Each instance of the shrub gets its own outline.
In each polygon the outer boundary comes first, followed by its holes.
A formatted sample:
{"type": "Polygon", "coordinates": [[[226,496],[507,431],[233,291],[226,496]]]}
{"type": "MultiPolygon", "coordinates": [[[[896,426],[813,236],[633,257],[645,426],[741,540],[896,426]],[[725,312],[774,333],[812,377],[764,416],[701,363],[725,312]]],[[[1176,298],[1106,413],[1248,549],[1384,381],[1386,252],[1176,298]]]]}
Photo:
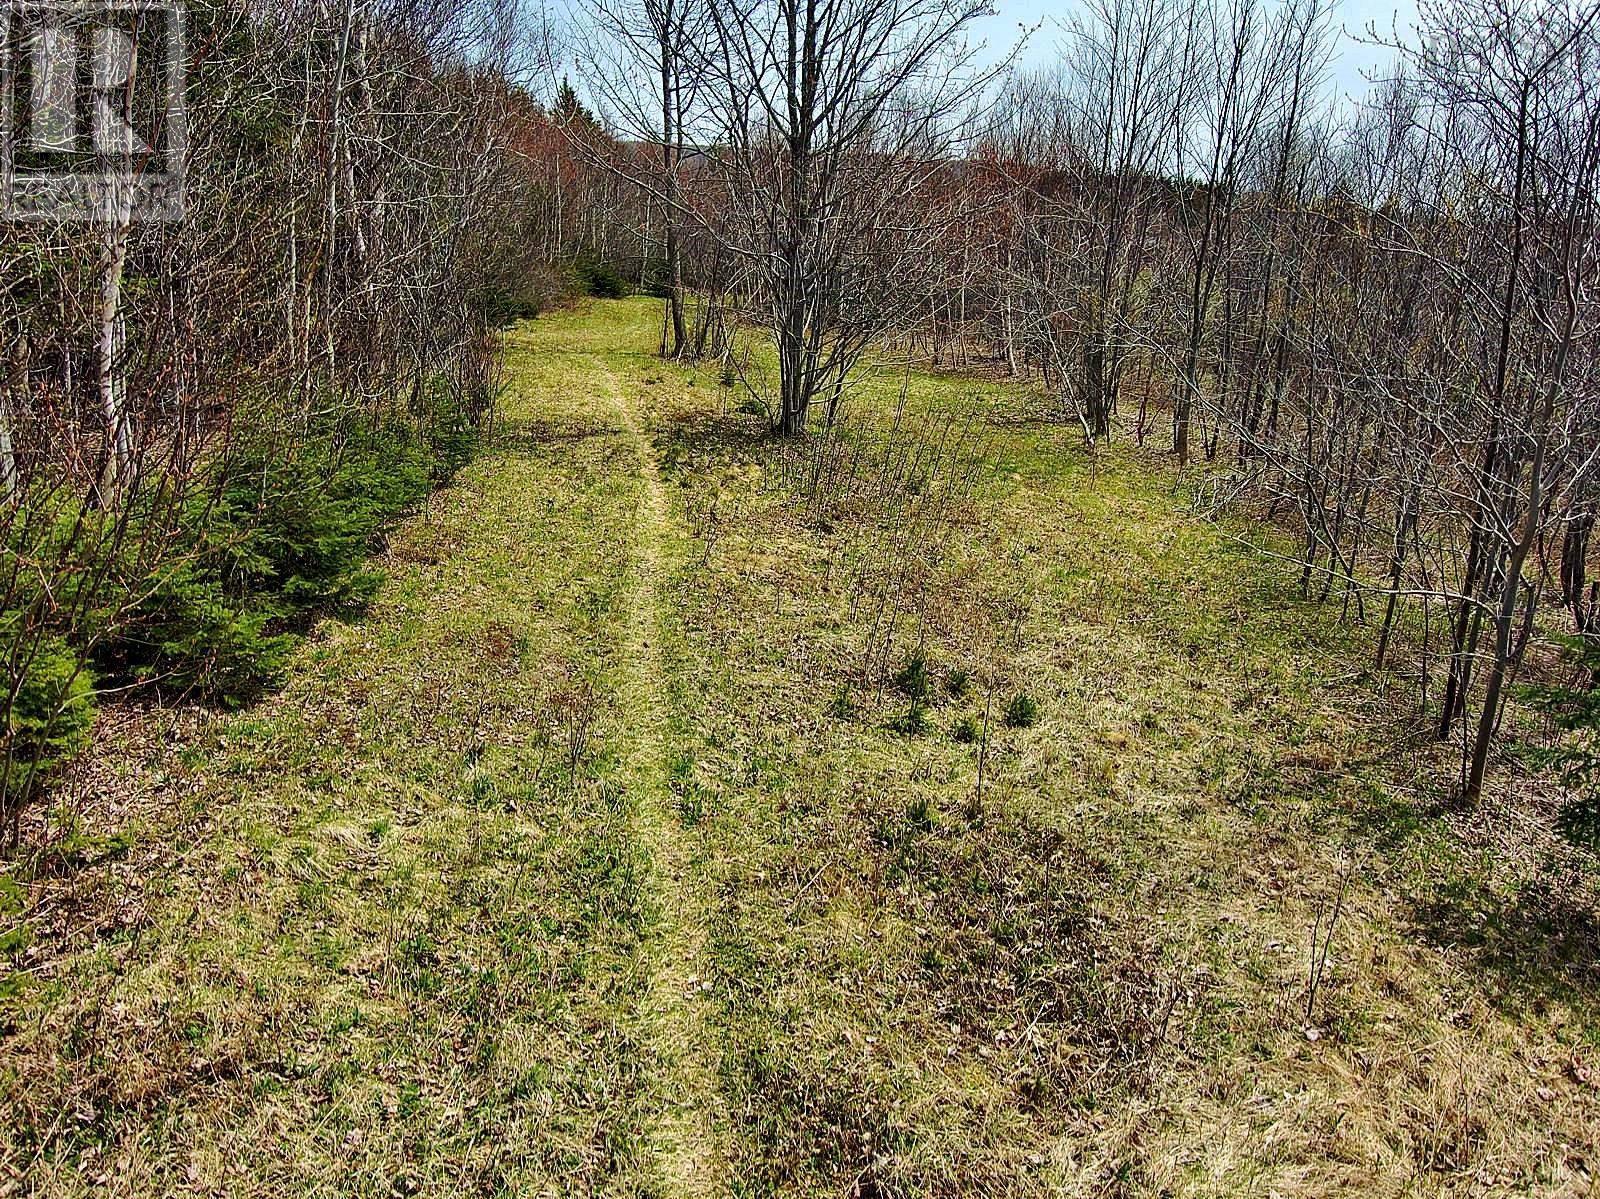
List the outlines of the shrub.
{"type": "Polygon", "coordinates": [[[1037,703],[1029,694],[1024,692],[1013,695],[1006,705],[1004,713],[1004,722],[1007,726],[1015,728],[1025,728],[1033,726],[1038,721],[1039,711],[1037,703]]]}
{"type": "MultiPolygon", "coordinates": [[[[93,718],[92,684],[83,659],[90,654],[96,671],[121,683],[158,686],[233,705],[247,701],[280,680],[301,622],[315,611],[355,609],[370,599],[382,577],[366,563],[386,526],[468,459],[476,426],[452,389],[437,381],[417,391],[410,412],[353,429],[330,422],[304,430],[282,445],[254,441],[207,465],[186,487],[152,474],[123,508],[94,508],[58,486],[21,498],[5,528],[5,552],[50,566],[48,590],[19,575],[0,614],[0,645],[12,645],[11,677],[0,680],[5,754],[9,769],[0,799],[7,833],[40,786],[86,744],[93,718]]],[[[249,427],[271,429],[284,426],[271,410],[249,421],[249,427]]]]}
{"type": "Polygon", "coordinates": [[[1580,676],[1575,683],[1524,688],[1523,695],[1534,707],[1549,714],[1555,727],[1564,735],[1555,746],[1530,752],[1536,764],[1554,769],[1573,794],[1561,811],[1558,823],[1565,837],[1577,843],[1600,848],[1600,685],[1600,638],[1590,636],[1565,639],[1566,655],[1580,676]]]}
{"type": "Polygon", "coordinates": [[[267,450],[254,450],[235,463],[206,531],[223,557],[222,576],[237,595],[260,591],[273,597],[278,615],[287,616],[316,607],[355,607],[369,599],[380,577],[365,568],[365,560],[383,526],[427,493],[432,472],[421,442],[411,431],[393,422],[339,447],[326,437],[291,456],[267,450]]]}
{"type": "Polygon", "coordinates": [[[927,732],[931,724],[927,708],[920,699],[913,699],[906,712],[895,718],[890,727],[895,731],[910,736],[918,736],[927,732]]]}
{"type": "Polygon", "coordinates": [[[927,658],[923,650],[919,648],[913,652],[895,676],[894,681],[897,688],[909,698],[915,701],[925,700],[930,693],[931,689],[927,658]]]}
{"type": "Polygon", "coordinates": [[[22,497],[4,522],[4,537],[0,552],[17,560],[49,565],[38,572],[22,571],[9,580],[11,590],[3,602],[10,611],[0,610],[0,627],[22,628],[20,611],[31,610],[43,614],[39,623],[55,631],[51,614],[95,608],[98,590],[103,587],[106,562],[111,547],[119,541],[116,517],[105,510],[94,506],[60,488],[47,485],[22,497]]]}
{"type": "Polygon", "coordinates": [[[838,719],[847,720],[854,716],[855,708],[849,682],[845,682],[839,686],[829,706],[829,714],[838,719]]]}
{"type": "Polygon", "coordinates": [[[497,256],[494,266],[486,273],[474,297],[490,326],[505,328],[520,320],[532,320],[548,309],[569,304],[583,285],[574,272],[560,269],[549,263],[531,258],[522,261],[497,256]]]}
{"type": "Polygon", "coordinates": [[[486,292],[481,300],[487,322],[498,328],[506,328],[521,320],[531,320],[539,316],[544,306],[543,297],[529,289],[498,288],[486,292]]]}
{"type": "Polygon", "coordinates": [[[970,675],[967,670],[959,668],[951,668],[947,674],[946,679],[946,689],[953,698],[960,698],[965,695],[969,688],[970,682],[970,675]]]}
{"type": "Polygon", "coordinates": [[[92,679],[80,656],[63,638],[49,633],[36,638],[30,652],[25,640],[15,639],[22,625],[21,615],[9,614],[0,624],[14,648],[4,692],[5,776],[3,800],[7,838],[14,828],[15,817],[43,783],[86,746],[94,717],[92,679]]]}
{"type": "Polygon", "coordinates": [[[981,735],[981,728],[977,719],[969,713],[957,719],[952,728],[952,737],[959,744],[970,744],[977,741],[981,735]]]}
{"type": "Polygon", "coordinates": [[[581,260],[574,264],[574,271],[581,286],[585,293],[596,298],[607,299],[621,299],[631,294],[631,287],[611,265],[591,260],[581,260]]]}
{"type": "Polygon", "coordinates": [[[437,380],[422,392],[424,398],[419,414],[429,451],[429,469],[433,483],[445,483],[470,460],[477,444],[478,430],[472,415],[443,380],[437,380]]]}
{"type": "Polygon", "coordinates": [[[201,694],[232,706],[251,698],[278,682],[293,644],[291,634],[272,631],[274,609],[250,606],[243,600],[228,597],[210,562],[191,558],[168,563],[146,597],[119,618],[114,635],[100,644],[96,655],[101,667],[135,682],[156,683],[176,690],[201,694]]]}
{"type": "MultiPolygon", "coordinates": [[[[438,382],[418,393],[412,420],[390,419],[366,431],[317,430],[290,448],[261,442],[242,447],[217,467],[217,479],[181,511],[169,551],[153,576],[132,590],[141,597],[131,610],[106,615],[95,656],[103,669],[134,682],[154,682],[232,705],[246,701],[278,682],[293,644],[292,630],[305,616],[318,611],[357,611],[373,596],[382,578],[366,561],[386,526],[467,460],[475,437],[474,426],[448,388],[438,382]]],[[[124,579],[135,580],[137,565],[120,571],[124,579]]]]}

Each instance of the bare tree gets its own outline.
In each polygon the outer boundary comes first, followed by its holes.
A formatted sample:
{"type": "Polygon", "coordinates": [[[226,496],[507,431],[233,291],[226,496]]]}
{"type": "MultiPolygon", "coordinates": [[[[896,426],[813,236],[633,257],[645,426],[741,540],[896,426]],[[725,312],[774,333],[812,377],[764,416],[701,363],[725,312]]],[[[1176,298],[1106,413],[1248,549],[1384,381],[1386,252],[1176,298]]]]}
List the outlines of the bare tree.
{"type": "Polygon", "coordinates": [[[773,335],[779,360],[776,396],[763,394],[783,435],[803,432],[814,397],[838,392],[874,336],[886,327],[910,272],[920,268],[949,213],[911,202],[918,196],[951,197],[951,188],[933,186],[934,177],[950,170],[967,118],[993,72],[975,71],[964,33],[988,8],[981,0],[744,0],[711,7],[713,32],[705,69],[718,101],[702,136],[725,218],[718,235],[740,263],[754,313],[773,335]]]}
{"type": "Polygon", "coordinates": [[[1550,514],[1549,494],[1564,483],[1553,471],[1560,442],[1593,394],[1577,383],[1592,365],[1595,193],[1600,147],[1600,52],[1595,7],[1575,13],[1557,6],[1513,7],[1496,0],[1423,11],[1424,46],[1412,59],[1427,102],[1448,111],[1440,129],[1439,151],[1459,187],[1458,204],[1473,217],[1467,238],[1447,243],[1468,251],[1464,259],[1444,260],[1469,302],[1472,332],[1464,341],[1466,365],[1475,377],[1468,408],[1483,435],[1471,476],[1467,578],[1457,608],[1443,728],[1463,709],[1470,678],[1467,659],[1482,619],[1490,625],[1487,676],[1462,787],[1469,802],[1479,797],[1508,675],[1518,654],[1517,627],[1531,624],[1540,589],[1523,574],[1550,514]]]}
{"type": "Polygon", "coordinates": [[[637,172],[635,160],[624,152],[598,156],[598,160],[643,187],[659,204],[667,317],[663,353],[678,358],[692,349],[685,313],[682,231],[686,207],[682,174],[686,149],[686,130],[694,120],[702,82],[702,48],[711,30],[708,7],[699,0],[646,0],[636,5],[611,0],[583,0],[588,21],[576,55],[587,87],[600,101],[604,119],[618,135],[656,147],[652,170],[637,172]]]}

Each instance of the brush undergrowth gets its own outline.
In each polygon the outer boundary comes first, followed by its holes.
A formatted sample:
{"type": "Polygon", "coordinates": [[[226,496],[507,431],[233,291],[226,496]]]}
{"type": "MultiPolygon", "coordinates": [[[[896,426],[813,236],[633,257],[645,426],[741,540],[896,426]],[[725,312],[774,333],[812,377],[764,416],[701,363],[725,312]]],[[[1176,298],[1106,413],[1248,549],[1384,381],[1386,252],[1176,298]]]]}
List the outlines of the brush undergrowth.
{"type": "Polygon", "coordinates": [[[41,486],[14,501],[3,528],[9,560],[32,565],[13,574],[0,615],[0,633],[10,648],[1,677],[0,811],[12,831],[23,809],[81,750],[94,713],[96,688],[193,697],[235,708],[279,683],[300,631],[318,613],[358,613],[382,580],[367,562],[384,530],[468,460],[476,432],[467,413],[442,388],[427,392],[424,412],[338,425],[295,422],[296,436],[281,439],[264,433],[282,422],[266,417],[243,423],[256,430],[180,484],[166,477],[147,478],[115,507],[97,506],[62,488],[41,486]]]}

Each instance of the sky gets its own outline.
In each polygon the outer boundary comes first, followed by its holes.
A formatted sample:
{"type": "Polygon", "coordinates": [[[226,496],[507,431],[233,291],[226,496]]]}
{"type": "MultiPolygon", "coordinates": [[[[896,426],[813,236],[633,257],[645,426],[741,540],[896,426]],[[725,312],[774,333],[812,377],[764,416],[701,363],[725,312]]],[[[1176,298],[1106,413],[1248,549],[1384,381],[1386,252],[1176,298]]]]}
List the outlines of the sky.
{"type": "MultiPolygon", "coordinates": [[[[1348,33],[1340,38],[1330,66],[1330,85],[1340,97],[1357,98],[1365,94],[1369,85],[1362,72],[1383,71],[1391,60],[1391,51],[1358,42],[1371,22],[1387,37],[1391,28],[1398,28],[1403,37],[1416,13],[1416,0],[1342,0],[1333,12],[1332,22],[1348,33]]],[[[1079,0],[994,0],[998,13],[982,22],[974,39],[988,42],[988,53],[996,57],[1004,54],[1016,41],[1023,27],[1040,26],[1030,37],[1018,62],[1022,68],[1048,65],[1056,56],[1059,23],[1079,7],[1079,0]]]]}

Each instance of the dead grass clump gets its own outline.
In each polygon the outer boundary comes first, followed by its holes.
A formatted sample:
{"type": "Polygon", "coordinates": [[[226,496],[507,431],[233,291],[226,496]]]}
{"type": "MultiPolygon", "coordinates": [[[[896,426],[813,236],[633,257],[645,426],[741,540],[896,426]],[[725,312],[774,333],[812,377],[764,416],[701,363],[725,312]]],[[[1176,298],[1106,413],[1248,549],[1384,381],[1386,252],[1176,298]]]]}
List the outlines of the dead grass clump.
{"type": "Polygon", "coordinates": [[[920,827],[908,821],[884,846],[886,895],[918,933],[920,960],[915,982],[933,1016],[960,1029],[958,1043],[965,1052],[1005,1052],[1013,1058],[1013,1084],[1024,1105],[1044,1113],[1148,1084],[1153,1059],[1169,1041],[1180,993],[1167,979],[1159,950],[1139,941],[1136,930],[1119,924],[1116,880],[1110,868],[1054,829],[1018,814],[1003,814],[971,825],[955,822],[920,827]]]}
{"type": "Polygon", "coordinates": [[[444,526],[430,521],[424,516],[394,532],[388,538],[387,552],[389,560],[396,565],[435,566],[449,559],[459,542],[444,526]]]}
{"type": "Polygon", "coordinates": [[[851,1057],[840,1054],[827,1061],[799,1061],[754,1026],[745,1035],[731,1038],[732,1052],[723,1065],[724,1080],[744,1117],[745,1154],[735,1165],[735,1173],[754,1194],[778,1193],[802,1178],[819,1193],[867,1197],[905,1193],[879,1177],[890,1158],[904,1147],[888,1097],[851,1057]]]}

